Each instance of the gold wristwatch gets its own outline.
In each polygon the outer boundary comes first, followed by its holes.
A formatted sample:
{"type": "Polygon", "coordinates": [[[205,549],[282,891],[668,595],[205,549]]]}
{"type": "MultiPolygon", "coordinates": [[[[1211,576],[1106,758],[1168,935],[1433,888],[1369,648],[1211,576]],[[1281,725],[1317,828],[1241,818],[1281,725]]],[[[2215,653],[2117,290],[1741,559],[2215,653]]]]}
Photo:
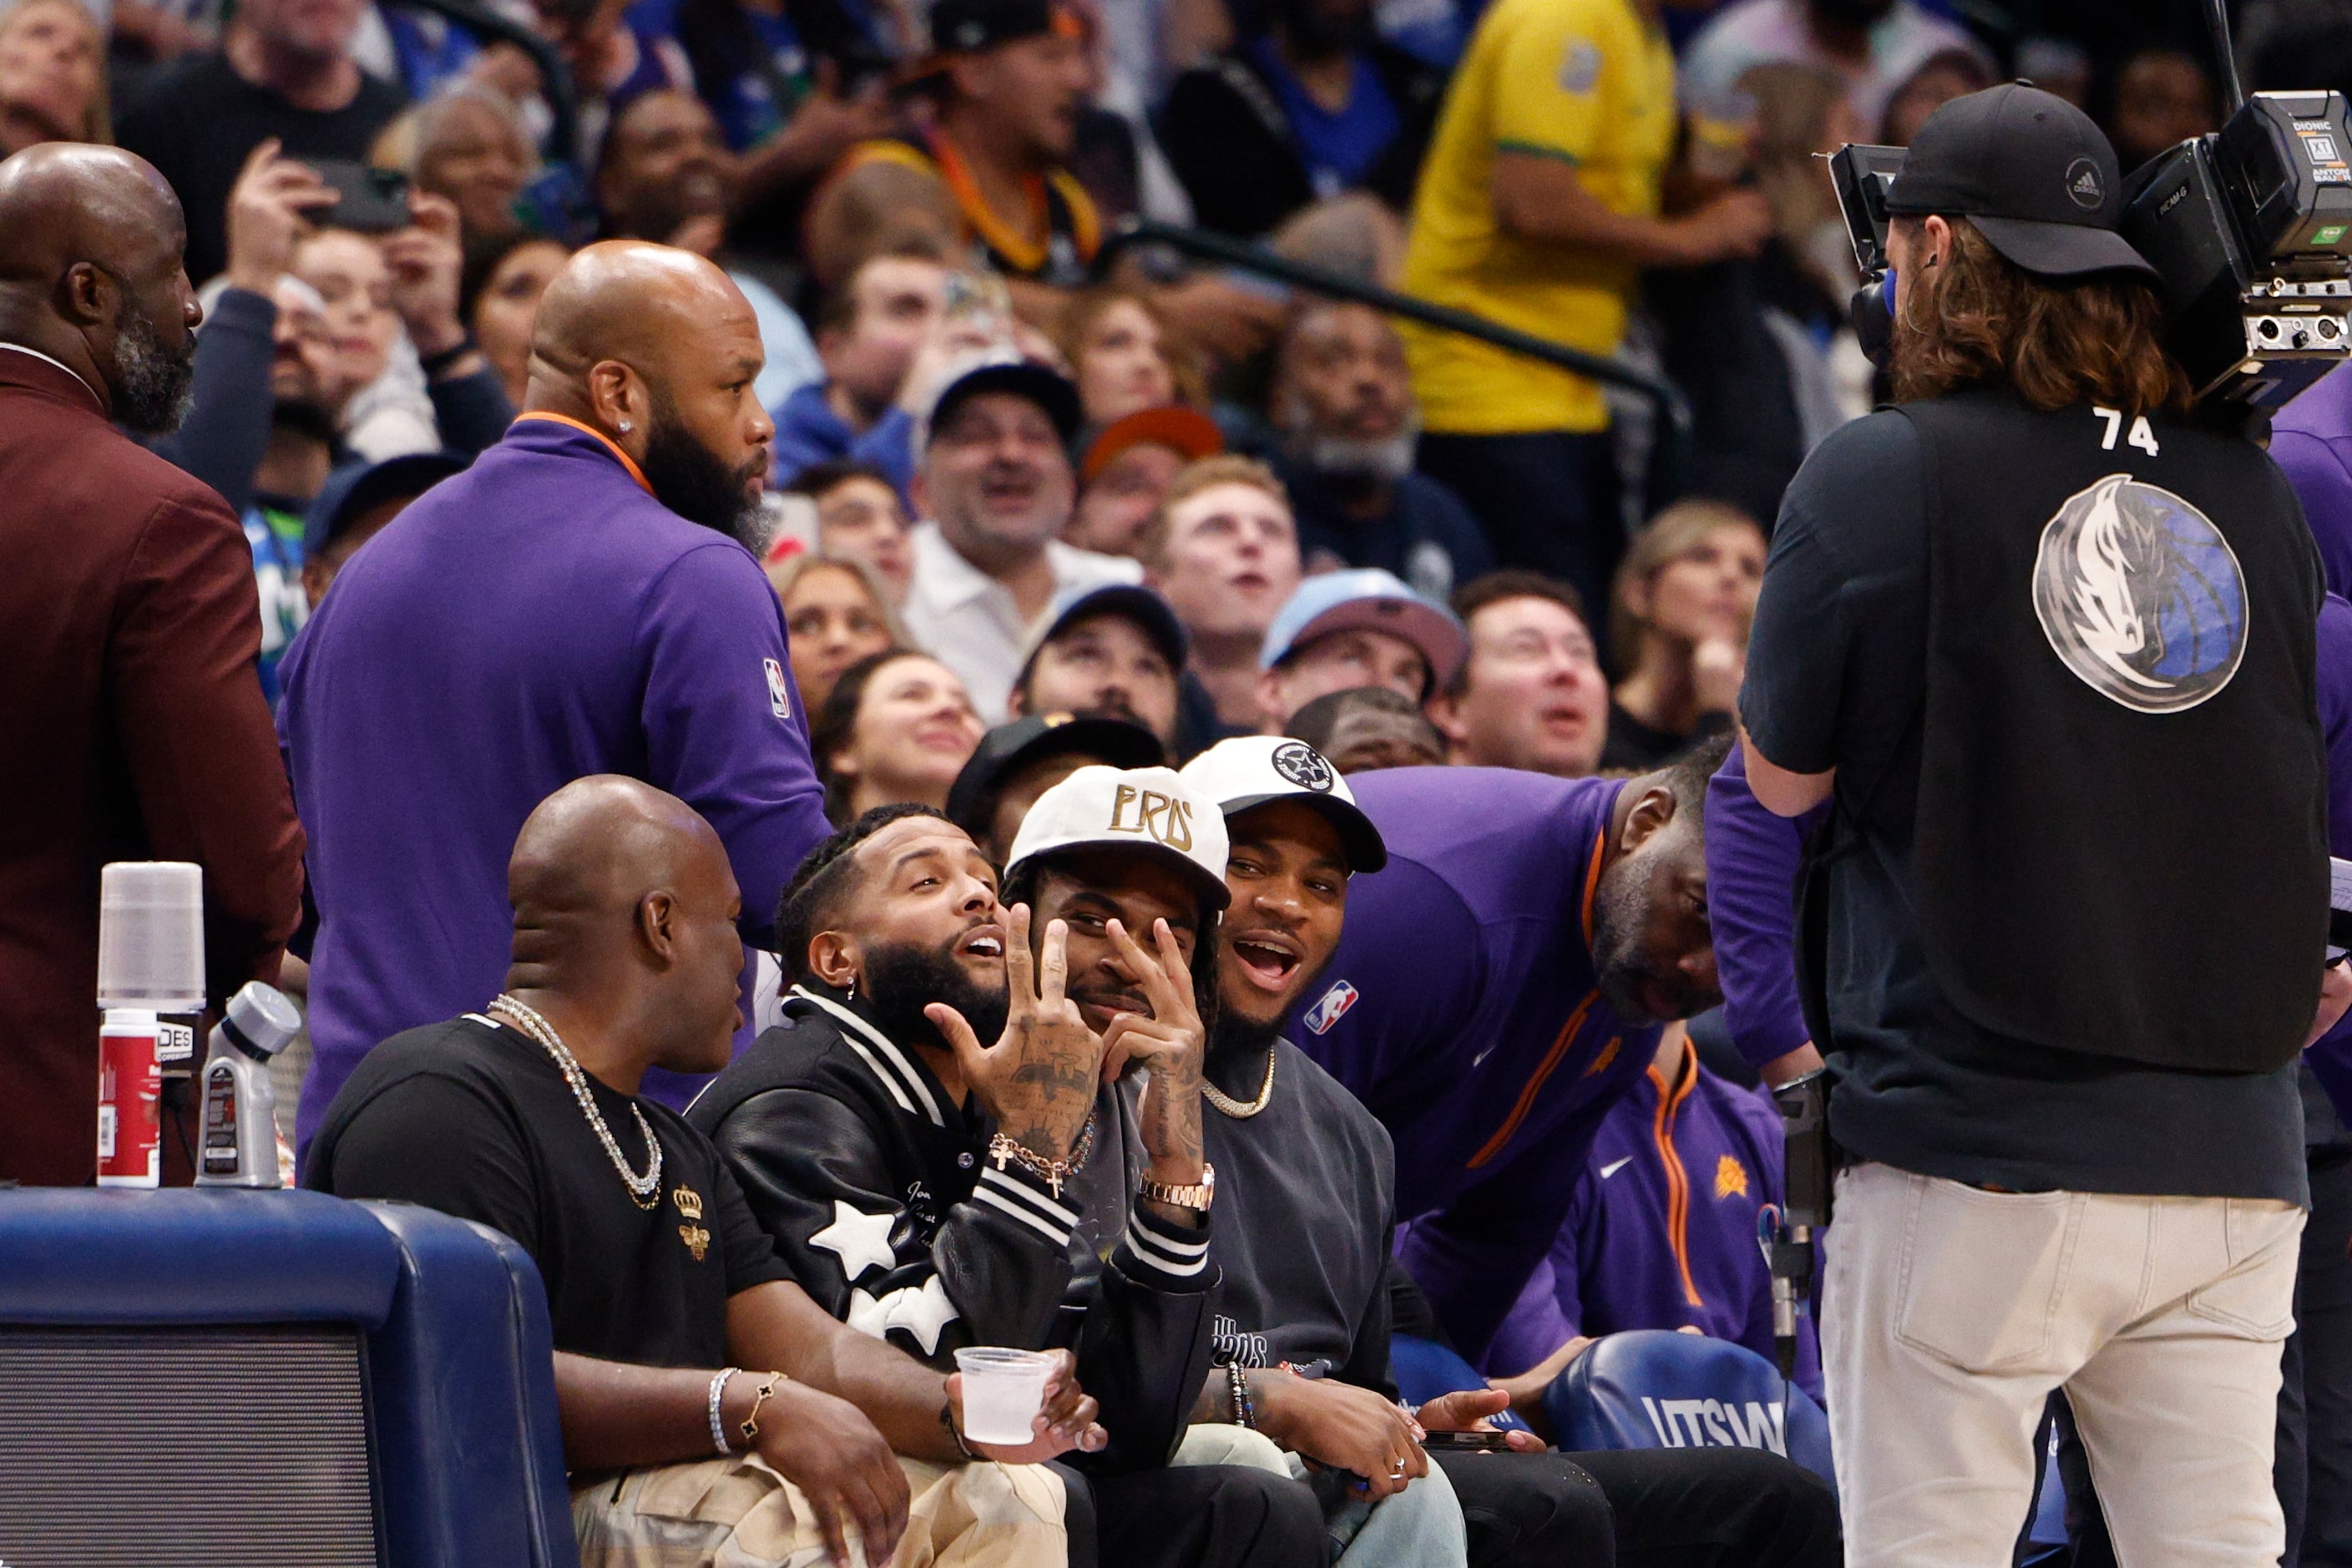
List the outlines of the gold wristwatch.
{"type": "Polygon", "coordinates": [[[1141,1198],[1190,1209],[1204,1214],[1211,1208],[1215,1184],[1214,1165],[1203,1162],[1202,1181],[1198,1184],[1176,1184],[1159,1183],[1147,1177],[1139,1182],[1138,1194],[1141,1198]]]}

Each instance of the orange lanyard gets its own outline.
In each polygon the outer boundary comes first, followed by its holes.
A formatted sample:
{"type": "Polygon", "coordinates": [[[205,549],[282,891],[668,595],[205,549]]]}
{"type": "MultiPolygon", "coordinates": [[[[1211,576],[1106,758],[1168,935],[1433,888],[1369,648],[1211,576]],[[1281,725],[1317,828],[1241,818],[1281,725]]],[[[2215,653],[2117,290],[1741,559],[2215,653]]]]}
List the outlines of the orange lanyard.
{"type": "Polygon", "coordinates": [[[944,134],[933,132],[930,149],[942,178],[967,221],[982,241],[1020,272],[1034,272],[1045,267],[1050,253],[1051,217],[1044,179],[1033,172],[1023,178],[1031,215],[1048,234],[1045,242],[1033,242],[1006,225],[988,204],[966,162],[944,134]]]}

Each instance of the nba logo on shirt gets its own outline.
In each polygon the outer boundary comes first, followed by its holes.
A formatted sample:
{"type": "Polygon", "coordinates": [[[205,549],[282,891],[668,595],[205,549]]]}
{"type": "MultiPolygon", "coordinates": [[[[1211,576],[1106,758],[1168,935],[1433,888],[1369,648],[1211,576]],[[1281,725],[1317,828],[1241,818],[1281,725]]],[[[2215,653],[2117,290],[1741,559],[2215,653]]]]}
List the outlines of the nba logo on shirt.
{"type": "Polygon", "coordinates": [[[783,669],[779,661],[771,658],[762,660],[772,710],[779,719],[790,717],[791,704],[783,669]]]}
{"type": "Polygon", "coordinates": [[[1318,1037],[1325,1034],[1359,999],[1359,992],[1350,983],[1341,980],[1335,983],[1305,1016],[1304,1022],[1307,1030],[1318,1037]]]}

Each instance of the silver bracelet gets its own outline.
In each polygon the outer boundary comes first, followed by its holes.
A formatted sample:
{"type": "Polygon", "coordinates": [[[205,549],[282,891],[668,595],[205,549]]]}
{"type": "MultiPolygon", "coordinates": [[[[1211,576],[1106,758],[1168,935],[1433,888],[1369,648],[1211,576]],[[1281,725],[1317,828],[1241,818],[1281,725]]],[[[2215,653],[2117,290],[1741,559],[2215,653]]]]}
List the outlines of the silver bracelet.
{"type": "Polygon", "coordinates": [[[708,1416],[710,1434],[717,1454],[722,1458],[734,1457],[736,1451],[728,1443],[720,1414],[720,1408],[728,1380],[740,1372],[740,1368],[730,1367],[716,1373],[710,1380],[708,1394],[708,1416]]]}

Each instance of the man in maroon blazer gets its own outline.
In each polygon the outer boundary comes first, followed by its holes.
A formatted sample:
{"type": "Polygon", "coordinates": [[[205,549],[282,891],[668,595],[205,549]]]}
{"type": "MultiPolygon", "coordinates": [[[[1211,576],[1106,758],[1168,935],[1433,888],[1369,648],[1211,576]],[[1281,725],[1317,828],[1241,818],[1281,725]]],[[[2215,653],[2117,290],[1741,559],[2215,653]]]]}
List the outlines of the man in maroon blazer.
{"type": "Polygon", "coordinates": [[[299,920],[302,840],[255,669],[260,627],[249,547],[221,498],[114,428],[157,434],[176,425],[187,390],[198,308],[181,262],[184,221],[170,189],[148,163],[111,148],[44,142],[0,163],[0,1180],[71,1185],[93,1179],[96,1144],[96,969],[100,866],[114,859],[185,859],[203,866],[208,994],[215,1006],[247,978],[276,978],[284,942],[299,920]]]}

